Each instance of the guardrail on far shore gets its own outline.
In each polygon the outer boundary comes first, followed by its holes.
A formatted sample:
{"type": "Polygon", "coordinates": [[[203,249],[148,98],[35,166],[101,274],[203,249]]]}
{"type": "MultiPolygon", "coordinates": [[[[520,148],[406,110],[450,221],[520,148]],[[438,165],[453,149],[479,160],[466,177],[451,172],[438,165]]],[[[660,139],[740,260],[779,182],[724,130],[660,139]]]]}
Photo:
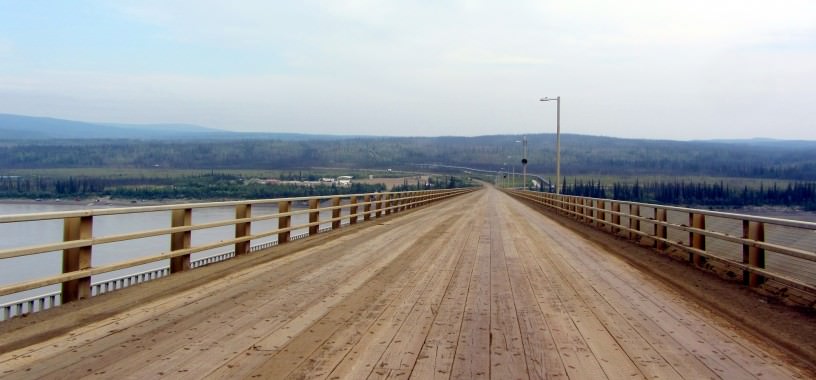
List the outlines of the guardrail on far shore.
{"type": "Polygon", "coordinates": [[[344,225],[377,219],[469,192],[475,188],[376,193],[203,203],[86,210],[12,215],[0,215],[0,223],[14,223],[63,220],[63,242],[0,250],[0,266],[4,259],[62,251],[63,274],[13,284],[0,286],[0,297],[59,284],[62,290],[1,304],[0,309],[0,321],[14,317],[51,308],[69,302],[102,294],[154,279],[239,256],[339,228],[344,225]],[[93,247],[99,245],[169,235],[170,250],[149,256],[100,266],[91,266],[93,247]],[[95,236],[93,230],[93,217],[167,211],[171,213],[170,227],[108,236],[95,236]],[[234,238],[191,247],[192,231],[216,228],[234,225],[235,231],[234,238]],[[235,218],[192,225],[193,209],[235,207],[235,218]],[[170,266],[121,276],[91,284],[91,276],[129,268],[166,259],[170,259],[170,266]],[[252,222],[277,219],[277,229],[255,233],[251,232],[252,222]],[[191,262],[191,254],[233,245],[233,251],[209,256],[191,262]],[[253,216],[252,208],[261,205],[276,205],[278,212],[253,216]],[[308,214],[308,223],[292,226],[292,215],[308,214]],[[251,246],[252,240],[277,236],[276,241],[251,246]],[[309,203],[307,209],[292,210],[293,202],[309,203]],[[321,211],[331,212],[331,218],[321,220],[321,211]],[[293,231],[305,229],[309,232],[293,235],[293,231]],[[330,203],[328,207],[320,207],[322,202],[330,203]],[[321,224],[329,223],[330,227],[321,228],[321,224]]]}
{"type": "Polygon", "coordinates": [[[785,297],[796,297],[795,303],[812,306],[816,297],[816,223],[680,207],[518,190],[505,190],[508,194],[533,204],[593,225],[607,232],[649,245],[662,252],[674,247],[688,253],[688,261],[699,267],[706,267],[708,260],[726,268],[728,276],[742,280],[746,286],[755,287],[768,285],[769,290],[785,297]]]}

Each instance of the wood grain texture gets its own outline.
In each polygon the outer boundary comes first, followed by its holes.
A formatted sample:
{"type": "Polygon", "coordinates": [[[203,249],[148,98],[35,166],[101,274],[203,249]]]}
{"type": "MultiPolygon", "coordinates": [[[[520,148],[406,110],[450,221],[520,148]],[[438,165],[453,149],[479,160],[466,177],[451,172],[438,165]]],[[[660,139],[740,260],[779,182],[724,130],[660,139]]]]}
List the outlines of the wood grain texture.
{"type": "Polygon", "coordinates": [[[5,379],[56,378],[301,378],[362,379],[367,378],[466,379],[607,379],[810,378],[809,369],[796,367],[718,315],[558,223],[491,188],[425,207],[412,208],[369,223],[360,222],[352,226],[149,283],[44,312],[36,324],[16,321],[0,326],[0,347],[17,347],[0,354],[0,377],[5,379]],[[144,300],[140,305],[124,302],[126,296],[144,300]],[[24,347],[13,339],[26,340],[24,347]]]}

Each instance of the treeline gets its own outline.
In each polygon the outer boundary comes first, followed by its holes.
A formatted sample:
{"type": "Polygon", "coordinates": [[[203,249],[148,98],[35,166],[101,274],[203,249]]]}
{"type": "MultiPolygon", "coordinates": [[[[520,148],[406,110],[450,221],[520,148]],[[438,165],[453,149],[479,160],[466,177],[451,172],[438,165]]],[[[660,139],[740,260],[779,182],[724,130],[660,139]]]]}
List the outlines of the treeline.
{"type": "MultiPolygon", "coordinates": [[[[474,137],[384,138],[358,138],[331,140],[282,141],[265,139],[245,140],[142,141],[138,140],[69,140],[0,142],[0,169],[73,168],[117,168],[222,169],[279,169],[290,170],[326,166],[349,168],[387,168],[415,170],[418,164],[439,164],[460,166],[492,171],[514,167],[516,172],[521,171],[521,144],[514,143],[521,136],[482,136],[474,137]]],[[[741,177],[796,180],[808,181],[816,177],[816,142],[696,142],[641,140],[575,135],[562,135],[561,171],[577,175],[647,176],[654,175],[741,177]]],[[[529,157],[528,172],[541,174],[552,173],[555,167],[555,136],[550,134],[528,135],[529,157]]]]}
{"type": "Polygon", "coordinates": [[[407,177],[402,185],[397,185],[392,188],[392,191],[412,191],[434,189],[450,189],[455,188],[470,187],[474,186],[473,182],[471,178],[460,177],[450,175],[452,176],[433,176],[429,177],[427,183],[423,183],[419,181],[410,184],[407,177]]]}
{"type": "Polygon", "coordinates": [[[212,174],[167,178],[140,177],[132,178],[106,177],[77,177],[59,178],[37,177],[14,177],[10,176],[0,177],[0,198],[80,198],[105,197],[131,199],[252,199],[361,193],[384,191],[386,187],[382,184],[364,184],[354,183],[349,187],[321,186],[270,185],[253,183],[245,184],[240,176],[216,173],[212,174]]]}
{"type": "Polygon", "coordinates": [[[779,186],[775,183],[768,186],[762,185],[758,188],[729,186],[722,182],[716,183],[672,182],[658,181],[641,184],[638,180],[634,184],[615,183],[610,186],[603,186],[600,181],[574,181],[569,185],[565,179],[561,186],[562,194],[631,201],[656,203],[674,205],[724,207],[763,206],[776,206],[799,207],[812,211],[816,210],[816,182],[804,182],[790,183],[785,186],[779,186]]]}

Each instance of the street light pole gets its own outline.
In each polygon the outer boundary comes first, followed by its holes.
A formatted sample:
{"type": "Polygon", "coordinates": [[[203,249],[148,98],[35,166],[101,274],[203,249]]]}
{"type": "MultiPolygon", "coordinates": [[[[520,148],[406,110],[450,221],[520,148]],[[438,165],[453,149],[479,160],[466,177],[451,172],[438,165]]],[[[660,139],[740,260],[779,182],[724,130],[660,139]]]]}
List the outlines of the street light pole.
{"type": "Polygon", "coordinates": [[[527,137],[523,135],[523,156],[522,160],[523,172],[523,185],[526,190],[528,185],[527,182],[527,162],[528,164],[527,156],[527,137]]]}
{"type": "Polygon", "coordinates": [[[556,100],[557,104],[557,128],[556,151],[556,184],[555,188],[556,190],[556,194],[560,194],[559,186],[561,181],[560,170],[560,95],[554,99],[546,97],[539,100],[542,101],[547,101],[556,100]]]}
{"type": "Polygon", "coordinates": [[[522,187],[527,189],[527,184],[526,180],[527,174],[527,162],[528,164],[527,155],[527,137],[524,135],[522,140],[516,140],[515,143],[522,143],[523,147],[521,163],[522,164],[523,180],[522,187]]]}

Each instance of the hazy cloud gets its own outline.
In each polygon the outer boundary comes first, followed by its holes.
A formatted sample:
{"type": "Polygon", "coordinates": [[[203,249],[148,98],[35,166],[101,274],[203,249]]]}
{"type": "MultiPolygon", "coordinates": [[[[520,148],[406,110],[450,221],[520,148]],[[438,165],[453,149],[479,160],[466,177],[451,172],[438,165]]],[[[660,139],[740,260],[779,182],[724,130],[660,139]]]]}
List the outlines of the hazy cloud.
{"type": "MultiPolygon", "coordinates": [[[[813,139],[816,74],[816,3],[805,1],[619,1],[417,1],[413,2],[308,0],[304,1],[130,1],[73,3],[55,17],[68,24],[85,22],[84,28],[59,30],[61,40],[82,41],[82,45],[48,43],[55,32],[36,30],[36,25],[19,25],[30,33],[2,26],[5,17],[0,14],[0,56],[13,54],[15,59],[0,64],[10,74],[0,78],[0,111],[122,122],[192,122],[225,129],[411,135],[514,133],[553,131],[555,105],[537,102],[538,97],[562,95],[563,129],[568,132],[633,137],[682,139],[762,136],[813,139]]],[[[38,14],[24,3],[14,3],[17,13],[38,14]]]]}

